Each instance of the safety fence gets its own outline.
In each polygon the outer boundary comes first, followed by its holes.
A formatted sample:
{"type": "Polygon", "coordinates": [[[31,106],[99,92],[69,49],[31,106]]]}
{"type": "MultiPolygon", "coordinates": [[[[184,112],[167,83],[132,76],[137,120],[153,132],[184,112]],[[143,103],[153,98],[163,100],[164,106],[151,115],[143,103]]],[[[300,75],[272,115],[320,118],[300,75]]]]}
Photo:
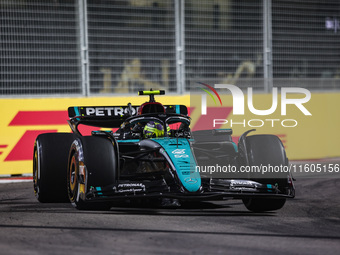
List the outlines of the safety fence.
{"type": "Polygon", "coordinates": [[[306,88],[312,90],[339,90],[340,83],[340,2],[336,0],[308,0],[304,1],[286,0],[124,0],[115,1],[94,0],[0,0],[0,97],[55,96],[77,95],[89,96],[119,94],[129,94],[141,89],[164,89],[170,92],[180,94],[188,91],[192,84],[199,82],[214,84],[234,84],[241,88],[252,87],[256,90],[268,92],[273,87],[289,86],[306,88]]]}

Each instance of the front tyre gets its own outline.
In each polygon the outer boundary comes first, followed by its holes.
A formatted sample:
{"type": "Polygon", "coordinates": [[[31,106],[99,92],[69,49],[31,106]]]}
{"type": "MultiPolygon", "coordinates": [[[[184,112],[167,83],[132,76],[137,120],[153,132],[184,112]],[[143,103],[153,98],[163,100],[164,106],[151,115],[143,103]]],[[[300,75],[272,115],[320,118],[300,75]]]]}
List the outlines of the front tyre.
{"type": "MultiPolygon", "coordinates": [[[[261,167],[262,166],[280,167],[288,165],[288,159],[287,159],[284,147],[281,141],[277,136],[271,135],[254,135],[246,137],[246,151],[249,165],[261,167]]],[[[286,199],[284,198],[273,199],[269,198],[244,198],[243,202],[247,209],[254,212],[272,211],[280,209],[284,206],[286,199]]],[[[252,180],[269,185],[276,186],[282,194],[287,194],[288,186],[288,177],[289,173],[281,172],[276,173],[271,173],[266,176],[260,176],[257,174],[252,180]]]]}
{"type": "Polygon", "coordinates": [[[255,212],[259,212],[272,211],[281,209],[284,205],[286,201],[286,199],[277,199],[259,198],[244,198],[242,200],[246,208],[251,211],[255,212]]]}
{"type": "MultiPolygon", "coordinates": [[[[85,189],[87,175],[86,177],[85,168],[83,162],[79,161],[79,151],[75,150],[72,153],[70,160],[67,176],[68,195],[70,201],[74,207],[81,210],[92,209],[91,205],[85,202],[86,188],[85,189]]],[[[73,143],[71,149],[75,147],[73,143]]]]}
{"type": "Polygon", "coordinates": [[[107,185],[112,184],[115,182],[117,167],[117,161],[112,143],[107,138],[90,136],[86,136],[75,139],[71,146],[69,157],[69,164],[67,174],[67,183],[69,200],[75,208],[82,210],[106,210],[110,209],[111,205],[103,202],[90,202],[86,200],[86,195],[90,187],[103,187],[107,185]]]}

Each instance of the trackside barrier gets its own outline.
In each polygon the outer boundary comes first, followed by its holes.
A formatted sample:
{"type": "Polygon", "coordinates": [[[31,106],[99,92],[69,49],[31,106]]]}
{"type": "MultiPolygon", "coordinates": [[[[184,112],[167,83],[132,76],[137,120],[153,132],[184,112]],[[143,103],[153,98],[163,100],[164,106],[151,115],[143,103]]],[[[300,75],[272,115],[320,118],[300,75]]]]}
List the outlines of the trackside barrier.
{"type": "MultiPolygon", "coordinates": [[[[282,116],[280,109],[280,98],[277,110],[269,116],[258,116],[249,112],[247,105],[247,101],[245,97],[245,116],[233,115],[232,108],[233,103],[231,95],[221,95],[223,106],[218,106],[211,100],[207,99],[207,115],[201,115],[201,109],[195,105],[190,106],[190,114],[193,119],[191,127],[195,130],[210,128],[215,124],[215,128],[232,128],[235,142],[244,131],[255,128],[257,131],[252,134],[274,134],[279,136],[285,146],[289,159],[295,160],[340,157],[340,93],[313,93],[310,102],[303,104],[313,116],[306,116],[294,105],[287,105],[287,115],[282,116]],[[289,127],[284,126],[293,126],[297,122],[297,126],[289,127]]],[[[68,106],[92,106],[99,105],[103,106],[124,105],[130,102],[134,105],[138,105],[148,100],[147,97],[98,97],[94,98],[56,98],[34,99],[0,99],[0,111],[1,115],[0,130],[0,175],[11,175],[32,174],[33,147],[36,136],[42,133],[51,132],[71,132],[66,122],[68,118],[67,111],[68,106]]],[[[189,106],[193,99],[188,95],[181,96],[160,96],[155,99],[165,104],[183,104],[189,106]]],[[[272,95],[264,94],[257,94],[252,97],[255,109],[270,109],[272,102],[272,95]]],[[[195,96],[200,100],[200,95],[195,96]]]]}

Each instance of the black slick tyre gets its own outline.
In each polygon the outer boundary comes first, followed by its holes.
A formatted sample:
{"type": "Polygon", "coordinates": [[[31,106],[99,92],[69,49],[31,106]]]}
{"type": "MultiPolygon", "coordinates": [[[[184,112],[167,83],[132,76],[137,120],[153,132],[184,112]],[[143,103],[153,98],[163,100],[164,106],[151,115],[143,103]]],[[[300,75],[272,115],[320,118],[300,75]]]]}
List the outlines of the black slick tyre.
{"type": "MultiPolygon", "coordinates": [[[[246,144],[247,154],[250,166],[264,166],[279,167],[288,165],[288,159],[287,159],[284,147],[281,141],[277,136],[271,135],[254,135],[246,137],[246,144]]],[[[243,202],[247,209],[251,211],[256,212],[271,211],[280,209],[284,206],[286,199],[284,198],[273,199],[271,198],[244,198],[243,202]]],[[[288,173],[280,172],[276,172],[274,173],[270,173],[270,175],[259,178],[259,174],[254,178],[250,178],[253,180],[262,183],[270,184],[277,187],[283,194],[287,186],[287,179],[288,173]]]]}
{"type": "Polygon", "coordinates": [[[117,164],[113,143],[108,139],[103,137],[89,136],[85,136],[83,137],[79,137],[75,139],[71,146],[69,156],[69,162],[67,174],[67,187],[69,199],[74,207],[80,210],[106,210],[110,209],[111,205],[110,203],[100,202],[89,202],[86,198],[87,191],[92,187],[104,187],[114,183],[116,178],[117,164]]]}
{"type": "Polygon", "coordinates": [[[284,205],[286,201],[286,199],[279,199],[259,198],[244,198],[242,201],[247,209],[254,212],[259,212],[272,211],[281,209],[284,205]]]}
{"type": "Polygon", "coordinates": [[[68,202],[66,179],[68,160],[68,154],[71,143],[74,139],[75,135],[71,133],[46,133],[38,136],[35,142],[33,157],[33,180],[35,196],[41,203],[68,202]]]}

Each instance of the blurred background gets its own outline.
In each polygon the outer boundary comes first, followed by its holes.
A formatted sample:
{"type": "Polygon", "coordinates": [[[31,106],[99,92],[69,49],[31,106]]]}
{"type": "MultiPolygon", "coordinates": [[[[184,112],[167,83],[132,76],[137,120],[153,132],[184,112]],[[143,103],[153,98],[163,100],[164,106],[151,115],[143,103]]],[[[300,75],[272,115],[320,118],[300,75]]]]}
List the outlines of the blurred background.
{"type": "Polygon", "coordinates": [[[212,84],[221,83],[234,84],[242,88],[251,87],[261,92],[270,92],[271,87],[304,87],[310,90],[339,90],[340,74],[340,2],[336,0],[202,0],[58,0],[0,0],[0,97],[61,96],[91,96],[134,93],[140,89],[159,88],[178,94],[188,92],[190,85],[198,81],[212,84]]]}

